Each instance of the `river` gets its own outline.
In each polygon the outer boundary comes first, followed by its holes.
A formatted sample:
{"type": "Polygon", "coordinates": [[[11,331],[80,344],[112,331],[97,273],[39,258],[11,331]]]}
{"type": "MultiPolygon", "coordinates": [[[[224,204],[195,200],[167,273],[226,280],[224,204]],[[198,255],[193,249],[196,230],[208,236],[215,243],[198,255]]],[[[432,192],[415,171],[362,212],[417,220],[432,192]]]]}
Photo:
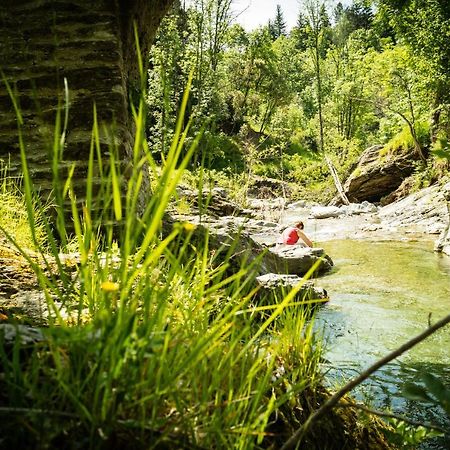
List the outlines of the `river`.
{"type": "MultiPolygon", "coordinates": [[[[341,384],[427,327],[429,319],[434,322],[450,312],[450,257],[440,255],[433,252],[433,240],[404,241],[347,240],[318,242],[332,258],[335,264],[333,271],[317,280],[317,285],[326,288],[331,301],[317,312],[315,324],[317,328],[323,330],[326,343],[325,368],[332,383],[341,384]]],[[[407,381],[418,381],[418,372],[425,370],[437,376],[450,388],[450,327],[445,327],[375,374],[353,393],[356,398],[368,401],[376,408],[390,408],[395,412],[417,419],[435,422],[447,428],[450,424],[441,408],[431,408],[427,405],[405,400],[400,393],[402,385],[407,381]]],[[[439,439],[425,442],[420,448],[426,449],[450,448],[450,440],[439,439]]]]}

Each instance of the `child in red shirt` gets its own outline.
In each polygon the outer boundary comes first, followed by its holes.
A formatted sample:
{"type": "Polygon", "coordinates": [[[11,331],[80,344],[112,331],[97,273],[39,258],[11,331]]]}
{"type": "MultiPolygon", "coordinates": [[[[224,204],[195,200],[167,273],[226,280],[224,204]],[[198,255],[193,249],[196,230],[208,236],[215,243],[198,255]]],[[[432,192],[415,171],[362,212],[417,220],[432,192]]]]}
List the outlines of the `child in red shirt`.
{"type": "Polygon", "coordinates": [[[286,228],[282,233],[282,241],[284,244],[291,245],[297,244],[299,241],[299,239],[305,244],[310,247],[314,246],[312,242],[302,230],[305,228],[303,222],[298,222],[295,226],[286,228]]]}

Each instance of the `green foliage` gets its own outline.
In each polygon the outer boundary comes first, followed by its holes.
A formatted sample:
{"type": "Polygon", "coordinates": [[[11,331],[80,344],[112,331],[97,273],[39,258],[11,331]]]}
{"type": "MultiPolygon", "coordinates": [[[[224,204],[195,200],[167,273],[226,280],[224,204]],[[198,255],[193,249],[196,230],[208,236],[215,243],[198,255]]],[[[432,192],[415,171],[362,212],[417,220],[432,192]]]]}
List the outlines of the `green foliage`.
{"type": "Polygon", "coordinates": [[[420,426],[414,426],[406,424],[404,421],[397,419],[389,418],[388,421],[393,427],[393,431],[385,431],[391,443],[398,446],[400,448],[413,450],[417,448],[417,446],[426,440],[434,437],[438,437],[442,436],[442,433],[420,426]]]}
{"type": "Polygon", "coordinates": [[[204,165],[208,168],[213,168],[217,170],[222,170],[226,172],[238,173],[244,170],[244,157],[240,148],[236,140],[222,132],[212,132],[208,131],[203,134],[200,144],[201,150],[204,156],[204,165]]]}
{"type": "Polygon", "coordinates": [[[186,84],[189,74],[193,69],[194,73],[192,96],[187,107],[188,114],[192,119],[192,135],[199,131],[208,121],[213,129],[215,124],[229,117],[224,97],[221,93],[221,81],[222,75],[220,66],[230,23],[230,0],[196,0],[186,9],[180,6],[174,8],[171,13],[164,19],[159,29],[156,41],[150,52],[149,86],[147,100],[149,108],[148,132],[150,148],[157,154],[161,152],[165,154],[170,146],[174,131],[176,114],[180,106],[183,88],[186,84]]]}
{"type": "Polygon", "coordinates": [[[432,0],[428,1],[416,0],[405,2],[394,0],[378,0],[379,8],[379,15],[392,26],[399,38],[406,41],[415,55],[419,55],[426,62],[420,68],[420,72],[424,77],[426,85],[429,91],[434,124],[433,135],[437,133],[440,127],[439,118],[442,106],[449,102],[450,70],[450,6],[447,0],[432,0]]]}
{"type": "Polygon", "coordinates": [[[450,420],[450,388],[444,385],[442,381],[430,373],[427,372],[420,374],[420,378],[424,385],[421,385],[410,383],[405,384],[403,391],[403,395],[407,398],[411,400],[419,401],[428,403],[439,406],[444,410],[450,420]]]}
{"type": "Polygon", "coordinates": [[[437,157],[443,159],[450,160],[450,143],[448,139],[444,137],[438,137],[435,143],[433,144],[432,149],[433,154],[437,157]]]}
{"type": "Polygon", "coordinates": [[[415,170],[412,176],[413,183],[411,187],[411,192],[415,192],[421,189],[426,188],[438,181],[440,177],[440,173],[435,158],[430,158],[426,163],[418,162],[416,166],[415,170]]]}
{"type": "MultiPolygon", "coordinates": [[[[409,400],[423,402],[442,408],[450,422],[450,389],[444,385],[442,381],[429,372],[420,373],[420,377],[422,384],[411,383],[411,382],[405,384],[402,391],[403,395],[409,400]]],[[[399,445],[403,448],[414,448],[424,440],[428,438],[443,436],[441,432],[421,426],[416,427],[409,425],[402,421],[397,419],[389,419],[389,421],[394,427],[394,432],[388,434],[393,443],[399,445]]]]}
{"type": "MultiPolygon", "coordinates": [[[[26,202],[23,194],[20,189],[20,184],[13,178],[9,175],[7,166],[3,167],[0,160],[0,237],[3,237],[5,231],[22,247],[32,249],[36,248],[29,222],[27,214],[26,202]]],[[[33,200],[33,207],[36,216],[35,229],[36,238],[39,246],[45,246],[45,230],[35,201],[33,200]]]]}
{"type": "MultiPolygon", "coordinates": [[[[411,135],[409,128],[405,126],[400,133],[397,134],[391,139],[388,142],[380,152],[380,156],[385,156],[391,154],[399,154],[406,153],[414,149],[414,141],[411,135]]],[[[426,146],[429,142],[430,130],[429,124],[425,122],[417,123],[415,128],[418,139],[422,146],[426,146]]]]}
{"type": "MultiPolygon", "coordinates": [[[[294,179],[313,185],[319,179],[326,183],[315,164],[309,169],[302,163],[295,169],[298,158],[290,159],[283,156],[317,151],[323,141],[325,150],[336,162],[340,177],[345,178],[364,149],[376,143],[387,143],[385,154],[413,148],[425,163],[431,136],[434,143],[438,134],[443,140],[448,139],[446,87],[448,71],[445,67],[446,44],[439,50],[431,46],[442,42],[448,32],[447,10],[440,0],[426,4],[417,0],[404,5],[390,0],[380,0],[378,9],[371,8],[361,1],[335,7],[333,24],[322,1],[310,0],[303,2],[299,12],[297,25],[287,36],[280,6],[269,26],[247,32],[239,25],[233,23],[228,0],[197,0],[186,7],[179,7],[162,25],[156,46],[152,49],[149,94],[149,144],[156,154],[167,151],[174,128],[174,113],[180,103],[180,93],[190,69],[194,66],[193,94],[187,110],[194,115],[189,140],[206,122],[206,132],[195,161],[205,160],[211,169],[223,170],[229,174],[245,170],[251,173],[294,179]],[[251,129],[265,144],[251,140],[257,152],[242,137],[241,130],[251,129]],[[426,12],[436,19],[440,28],[424,21],[426,12]],[[418,8],[418,20],[414,24],[413,4],[418,8]],[[301,172],[312,175],[311,183],[307,183],[301,172]],[[249,152],[257,159],[247,164],[249,152]]],[[[435,150],[444,154],[435,143],[435,150]]]]}
{"type": "Polygon", "coordinates": [[[432,0],[428,1],[416,0],[405,2],[394,0],[378,0],[380,8],[379,14],[387,16],[389,20],[399,35],[405,39],[415,52],[424,56],[429,64],[430,74],[434,72],[435,82],[440,83],[448,82],[450,47],[449,41],[450,25],[450,6],[446,0],[432,0]]]}

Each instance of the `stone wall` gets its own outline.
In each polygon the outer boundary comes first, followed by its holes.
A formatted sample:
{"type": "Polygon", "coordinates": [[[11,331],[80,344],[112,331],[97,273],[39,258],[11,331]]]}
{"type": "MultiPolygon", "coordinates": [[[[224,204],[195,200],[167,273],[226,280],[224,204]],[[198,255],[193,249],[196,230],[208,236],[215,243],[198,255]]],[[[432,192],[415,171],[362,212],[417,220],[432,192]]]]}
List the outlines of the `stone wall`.
{"type": "MultiPolygon", "coordinates": [[[[23,129],[26,151],[32,177],[38,187],[46,194],[51,190],[51,175],[48,153],[53,137],[54,124],[58,102],[62,103],[64,96],[64,79],[67,79],[70,95],[69,123],[61,175],[64,175],[64,168],[76,162],[77,189],[83,195],[93,119],[93,105],[95,101],[99,121],[109,127],[114,124],[114,138],[118,145],[121,159],[126,163],[130,156],[133,131],[129,104],[129,91],[139,89],[139,77],[135,47],[134,26],[136,22],[142,51],[148,50],[160,22],[173,0],[0,0],[0,69],[16,93],[24,121],[23,129]]],[[[0,159],[10,164],[12,174],[20,174],[20,161],[16,115],[4,83],[0,81],[0,159]]],[[[110,139],[106,134],[101,137],[102,149],[106,153],[110,139]]]]}

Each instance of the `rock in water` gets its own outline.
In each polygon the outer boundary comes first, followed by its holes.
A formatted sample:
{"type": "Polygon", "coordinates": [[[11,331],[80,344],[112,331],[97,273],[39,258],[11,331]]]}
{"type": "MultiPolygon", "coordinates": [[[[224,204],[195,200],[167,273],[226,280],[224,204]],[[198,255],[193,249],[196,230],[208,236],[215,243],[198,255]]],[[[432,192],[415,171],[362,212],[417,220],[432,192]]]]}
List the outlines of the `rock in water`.
{"type": "MultiPolygon", "coordinates": [[[[296,275],[295,275],[269,273],[256,278],[256,282],[260,288],[256,296],[256,301],[260,304],[272,304],[280,302],[292,289],[300,283],[302,279],[296,275]]],[[[326,291],[322,288],[315,287],[313,282],[309,280],[303,282],[303,284],[292,300],[294,302],[310,301],[317,300],[317,303],[311,303],[314,305],[323,303],[328,301],[328,296],[326,291]]]]}
{"type": "Polygon", "coordinates": [[[236,225],[236,219],[231,217],[218,220],[211,218],[206,221],[192,215],[187,221],[197,225],[193,238],[199,242],[204,241],[207,233],[209,237],[209,247],[216,252],[218,263],[226,261],[235,269],[242,267],[248,267],[252,262],[254,269],[258,275],[272,273],[304,275],[317,263],[316,273],[324,272],[330,270],[333,265],[331,258],[325,254],[324,250],[320,248],[303,247],[299,245],[279,245],[273,248],[269,248],[259,243],[248,233],[236,225]]]}
{"type": "Polygon", "coordinates": [[[334,217],[338,217],[339,215],[344,214],[344,210],[343,212],[339,207],[335,206],[316,206],[311,208],[310,215],[313,218],[318,219],[322,219],[334,217]]]}
{"type": "Polygon", "coordinates": [[[328,271],[333,267],[333,263],[330,257],[326,254],[322,248],[315,248],[305,247],[298,245],[284,245],[282,244],[272,249],[268,252],[264,261],[269,272],[284,274],[305,275],[313,266],[317,264],[317,268],[313,273],[320,273],[328,271]]]}

